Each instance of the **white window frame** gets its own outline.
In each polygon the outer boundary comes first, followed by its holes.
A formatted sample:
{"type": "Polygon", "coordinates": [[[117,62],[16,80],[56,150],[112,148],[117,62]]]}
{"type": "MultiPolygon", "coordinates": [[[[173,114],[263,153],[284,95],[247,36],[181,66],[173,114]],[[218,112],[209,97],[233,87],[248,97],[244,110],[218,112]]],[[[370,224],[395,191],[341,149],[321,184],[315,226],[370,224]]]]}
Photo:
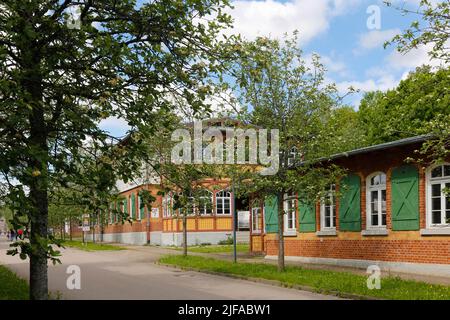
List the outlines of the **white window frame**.
{"type": "Polygon", "coordinates": [[[128,214],[131,219],[132,216],[132,203],[131,198],[132,198],[131,194],[129,194],[127,204],[128,214]]]}
{"type": "Polygon", "coordinates": [[[375,172],[369,175],[366,179],[366,229],[381,229],[385,230],[387,227],[387,174],[383,172],[379,171],[380,172],[375,172]],[[372,221],[371,216],[372,218],[371,201],[371,191],[377,191],[379,200],[378,205],[378,225],[372,225],[372,221]],[[386,183],[375,186],[371,186],[371,179],[379,175],[384,175],[386,178],[386,183]],[[386,220],[386,225],[381,225],[383,213],[382,208],[382,191],[384,190],[386,194],[386,204],[385,208],[386,220]]]}
{"type": "Polygon", "coordinates": [[[232,207],[232,203],[231,198],[232,200],[232,195],[230,191],[226,189],[218,191],[215,194],[215,214],[219,216],[230,216],[232,213],[233,208],[232,207]],[[229,213],[225,213],[225,200],[228,199],[229,201],[229,213]],[[220,205],[222,209],[222,213],[218,213],[218,211],[219,205],[220,205]],[[222,193],[224,193],[230,195],[228,196],[218,196],[222,193]]]}
{"type": "Polygon", "coordinates": [[[449,166],[450,163],[445,163],[441,164],[432,166],[427,169],[426,174],[426,222],[427,228],[432,229],[450,229],[450,223],[432,224],[432,186],[433,182],[440,183],[441,187],[441,223],[443,218],[445,222],[446,215],[446,211],[450,209],[450,208],[446,208],[446,198],[443,194],[442,190],[446,183],[450,183],[450,176],[446,176],[435,178],[431,178],[432,171],[438,167],[449,166]]]}
{"type": "Polygon", "coordinates": [[[326,200],[325,199],[321,199],[320,208],[320,229],[324,231],[327,231],[336,230],[336,226],[335,223],[337,218],[336,209],[335,189],[335,185],[331,185],[333,186],[330,186],[329,190],[325,196],[326,200]],[[325,227],[325,211],[326,207],[330,207],[330,227],[325,227]]]}
{"type": "Polygon", "coordinates": [[[261,204],[259,202],[255,202],[254,206],[252,206],[251,211],[251,217],[252,221],[251,226],[252,230],[252,234],[261,234],[262,232],[261,228],[262,214],[261,204]],[[255,215],[258,218],[256,219],[255,219],[255,215]],[[256,229],[255,226],[255,222],[256,220],[256,229]]]}
{"type": "Polygon", "coordinates": [[[296,162],[298,155],[298,150],[295,146],[290,149],[288,157],[288,166],[290,167],[296,164],[296,162]]]}
{"type": "MultiPolygon", "coordinates": [[[[136,198],[137,196],[137,205],[136,216],[136,220],[141,221],[141,196],[140,198],[139,193],[138,191],[135,195],[136,198]]],[[[145,206],[144,208],[144,217],[145,215],[145,206]]]]}
{"type": "Polygon", "coordinates": [[[285,216],[283,220],[284,220],[284,235],[289,236],[293,236],[297,234],[296,218],[297,212],[297,199],[295,194],[285,194],[283,198],[283,208],[285,216]],[[289,210],[289,204],[293,205],[294,210],[293,211],[289,210]],[[290,228],[289,225],[289,220],[293,221],[292,222],[292,226],[290,228]]]}

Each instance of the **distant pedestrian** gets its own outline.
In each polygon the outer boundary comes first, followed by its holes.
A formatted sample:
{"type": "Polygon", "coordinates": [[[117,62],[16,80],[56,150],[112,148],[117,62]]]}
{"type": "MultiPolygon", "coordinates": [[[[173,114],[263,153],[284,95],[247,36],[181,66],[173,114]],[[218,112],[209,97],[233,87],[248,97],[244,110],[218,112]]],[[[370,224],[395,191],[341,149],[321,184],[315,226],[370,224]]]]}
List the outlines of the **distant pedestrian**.
{"type": "Polygon", "coordinates": [[[13,241],[15,236],[15,233],[13,229],[11,229],[10,232],[10,241],[13,241]]]}

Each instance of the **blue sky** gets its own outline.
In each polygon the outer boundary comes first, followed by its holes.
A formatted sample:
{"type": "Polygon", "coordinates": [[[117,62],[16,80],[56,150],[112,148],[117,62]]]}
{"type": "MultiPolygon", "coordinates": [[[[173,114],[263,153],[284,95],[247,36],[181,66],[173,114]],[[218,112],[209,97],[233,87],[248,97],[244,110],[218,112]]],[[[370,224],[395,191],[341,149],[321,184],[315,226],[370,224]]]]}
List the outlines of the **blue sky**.
{"type": "MultiPolygon", "coordinates": [[[[234,8],[228,12],[234,17],[234,29],[228,32],[239,33],[249,40],[259,35],[269,35],[276,38],[280,37],[285,33],[291,33],[297,29],[300,33],[300,41],[299,45],[304,51],[306,57],[314,52],[319,54],[328,71],[326,80],[335,82],[342,93],[346,92],[350,85],[362,93],[349,96],[345,102],[357,108],[363,92],[378,90],[385,90],[395,87],[407,74],[418,66],[430,62],[426,53],[426,48],[418,49],[404,56],[396,52],[394,47],[383,48],[384,41],[389,39],[409,26],[417,16],[404,16],[398,11],[391,7],[387,7],[382,0],[238,0],[233,2],[234,8]],[[379,8],[379,28],[369,28],[367,23],[368,19],[373,22],[373,9],[368,13],[368,8],[379,8]]],[[[115,119],[109,119],[100,125],[113,134],[120,135],[126,131],[127,127],[123,121],[115,119]]],[[[394,0],[393,4],[417,7],[419,0],[394,0]]]]}

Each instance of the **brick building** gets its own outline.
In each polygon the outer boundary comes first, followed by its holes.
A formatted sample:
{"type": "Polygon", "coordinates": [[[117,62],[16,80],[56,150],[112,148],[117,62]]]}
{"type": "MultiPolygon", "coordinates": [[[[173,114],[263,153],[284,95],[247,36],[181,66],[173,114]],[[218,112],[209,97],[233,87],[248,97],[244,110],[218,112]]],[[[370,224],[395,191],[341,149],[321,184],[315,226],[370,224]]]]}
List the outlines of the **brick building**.
{"type": "MultiPolygon", "coordinates": [[[[450,188],[450,158],[443,164],[424,167],[406,163],[405,159],[414,155],[414,151],[420,148],[426,137],[415,137],[343,153],[332,157],[332,161],[348,170],[348,175],[331,188],[342,189],[337,200],[331,192],[327,200],[311,205],[302,204],[295,195],[287,198],[284,205],[294,207],[293,213],[285,218],[285,254],[287,260],[311,263],[320,263],[364,267],[375,263],[392,270],[437,273],[450,275],[450,195],[445,195],[444,188],[450,188]]],[[[251,251],[264,253],[267,259],[276,259],[278,253],[277,228],[277,209],[276,200],[266,199],[264,203],[251,206],[251,251]]]]}
{"type": "MultiPolygon", "coordinates": [[[[169,246],[174,245],[179,247],[182,243],[182,233],[183,229],[181,215],[177,212],[173,212],[172,205],[173,197],[172,193],[162,196],[157,194],[160,189],[160,184],[140,184],[135,186],[123,185],[119,195],[125,199],[116,206],[123,212],[128,213],[133,220],[133,224],[123,223],[111,214],[108,223],[104,228],[103,240],[109,242],[116,242],[134,244],[152,244],[169,246]],[[150,209],[141,205],[138,193],[142,189],[148,189],[157,198],[150,209]]],[[[229,181],[209,179],[203,182],[205,194],[210,200],[212,205],[199,208],[197,214],[187,217],[188,245],[216,244],[231,237],[233,228],[232,205],[232,194],[229,188],[229,181]]],[[[98,225],[96,230],[98,240],[100,236],[98,225]]],[[[239,201],[236,209],[239,210],[239,201]]],[[[89,239],[92,235],[87,235],[89,239]]]]}
{"type": "MultiPolygon", "coordinates": [[[[119,196],[124,199],[119,203],[111,204],[117,209],[128,214],[133,219],[133,223],[123,223],[113,214],[109,213],[108,223],[103,228],[103,240],[109,242],[116,242],[134,244],[149,244],[170,246],[174,245],[179,247],[182,243],[182,235],[183,227],[180,212],[173,210],[174,192],[162,196],[157,193],[162,190],[163,180],[149,169],[144,167],[140,176],[131,183],[125,183],[119,180],[116,185],[119,192],[119,196]],[[143,189],[149,190],[156,199],[151,208],[141,205],[139,191],[143,189]]],[[[229,239],[232,235],[234,220],[232,214],[233,199],[229,179],[206,179],[201,182],[204,191],[205,205],[201,208],[195,208],[195,214],[187,217],[188,245],[215,244],[229,239]]],[[[213,119],[208,120],[205,127],[211,126],[222,131],[225,140],[225,131],[231,126],[238,126],[240,122],[227,118],[213,119]]],[[[236,199],[236,211],[247,216],[247,222],[249,214],[248,201],[244,199],[236,199]]],[[[238,236],[240,236],[240,242],[249,242],[249,232],[245,230],[240,230],[238,236]]],[[[100,226],[95,226],[96,238],[100,240],[100,226]]],[[[239,226],[238,221],[235,221],[237,229],[239,226]]],[[[87,235],[88,239],[92,237],[91,233],[87,235]]]]}

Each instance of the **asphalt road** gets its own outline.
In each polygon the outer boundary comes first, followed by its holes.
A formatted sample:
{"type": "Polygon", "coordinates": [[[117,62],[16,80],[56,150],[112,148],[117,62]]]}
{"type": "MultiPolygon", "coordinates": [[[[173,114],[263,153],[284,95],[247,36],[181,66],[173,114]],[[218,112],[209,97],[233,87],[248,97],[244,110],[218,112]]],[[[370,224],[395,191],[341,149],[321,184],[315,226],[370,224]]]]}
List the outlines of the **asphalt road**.
{"type": "MultiPolygon", "coordinates": [[[[55,294],[60,294],[61,299],[171,299],[175,300],[182,299],[192,300],[203,299],[245,300],[249,299],[262,300],[266,299],[271,300],[279,299],[294,300],[311,300],[336,299],[336,297],[323,295],[299,290],[284,288],[241,280],[189,271],[182,271],[153,264],[163,254],[168,252],[158,248],[134,246],[122,251],[107,251],[87,252],[75,249],[69,249],[63,250],[62,265],[49,265],[49,289],[55,294]],[[70,265],[76,265],[80,267],[81,275],[81,289],[69,290],[67,286],[67,280],[70,275],[65,272],[70,265]]],[[[29,260],[22,261],[17,257],[6,256],[8,243],[0,240],[0,264],[5,265],[23,278],[29,278],[29,260]]]]}

